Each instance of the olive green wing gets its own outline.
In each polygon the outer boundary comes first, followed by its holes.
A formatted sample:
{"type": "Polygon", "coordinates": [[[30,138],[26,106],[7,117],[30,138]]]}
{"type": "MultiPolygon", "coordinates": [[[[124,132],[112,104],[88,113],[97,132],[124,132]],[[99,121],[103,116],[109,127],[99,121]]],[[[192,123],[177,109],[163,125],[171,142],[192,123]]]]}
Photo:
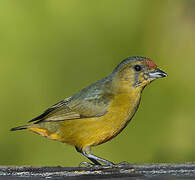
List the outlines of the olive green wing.
{"type": "Polygon", "coordinates": [[[82,94],[83,93],[76,94],[76,95],[69,98],[63,100],[49,108],[40,115],[29,121],[30,122],[38,123],[42,122],[51,121],[60,121],[77,119],[82,118],[86,118],[102,116],[107,113],[109,105],[110,99],[110,97],[106,95],[98,94],[96,93],[89,96],[84,93],[82,94]]]}

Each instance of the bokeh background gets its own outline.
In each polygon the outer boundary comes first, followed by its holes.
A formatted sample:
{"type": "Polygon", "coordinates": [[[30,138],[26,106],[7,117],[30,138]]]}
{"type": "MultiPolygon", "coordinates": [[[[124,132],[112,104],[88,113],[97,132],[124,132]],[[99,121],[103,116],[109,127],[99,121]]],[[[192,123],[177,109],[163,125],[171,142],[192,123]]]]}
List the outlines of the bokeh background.
{"type": "Polygon", "coordinates": [[[195,63],[195,0],[165,0],[161,1],[151,0],[107,0],[103,1],[79,0],[28,0],[0,0],[0,112],[1,116],[0,123],[0,165],[30,165],[37,166],[41,165],[48,166],[58,165],[67,166],[76,166],[86,159],[76,152],[74,148],[58,142],[52,141],[27,131],[9,132],[10,128],[24,124],[29,120],[38,115],[48,107],[65,98],[74,94],[91,83],[100,79],[109,74],[120,61],[129,56],[136,55],[149,57],[155,61],[163,70],[169,74],[168,78],[157,80],[144,90],[140,108],[131,122],[121,134],[111,141],[92,149],[93,153],[114,162],[127,161],[133,163],[145,163],[182,162],[195,161],[195,73],[194,69],[195,63]]]}

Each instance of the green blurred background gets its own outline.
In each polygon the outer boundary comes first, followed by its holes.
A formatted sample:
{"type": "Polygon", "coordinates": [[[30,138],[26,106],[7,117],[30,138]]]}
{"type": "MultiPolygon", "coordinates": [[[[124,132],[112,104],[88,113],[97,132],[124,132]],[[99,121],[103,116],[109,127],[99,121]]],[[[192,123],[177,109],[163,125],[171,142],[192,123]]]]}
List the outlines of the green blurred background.
{"type": "Polygon", "coordinates": [[[75,166],[86,159],[76,152],[74,148],[58,142],[52,141],[27,131],[9,132],[10,128],[24,124],[29,120],[38,115],[51,105],[77,92],[81,89],[109,74],[120,61],[129,56],[136,55],[150,57],[170,76],[168,78],[157,80],[144,90],[140,107],[132,121],[122,133],[113,140],[93,149],[93,153],[114,162],[126,161],[134,163],[180,162],[195,161],[195,148],[194,144],[195,136],[195,51],[195,1],[191,0],[130,0],[81,0],[31,0],[27,1],[23,0],[0,0],[0,80],[1,84],[0,93],[1,121],[0,130],[0,165],[38,165],[50,166],[54,165],[75,166]]]}

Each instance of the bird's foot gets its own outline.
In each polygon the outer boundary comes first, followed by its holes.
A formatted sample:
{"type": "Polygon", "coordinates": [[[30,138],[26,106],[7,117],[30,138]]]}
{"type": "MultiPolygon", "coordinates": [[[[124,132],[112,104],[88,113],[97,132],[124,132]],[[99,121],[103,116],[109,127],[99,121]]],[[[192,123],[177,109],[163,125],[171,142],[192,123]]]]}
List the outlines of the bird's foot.
{"type": "Polygon", "coordinates": [[[79,165],[79,167],[85,167],[97,169],[108,168],[119,167],[119,166],[112,163],[113,164],[109,163],[111,164],[101,165],[102,164],[99,165],[87,162],[81,162],[79,165]]]}
{"type": "Polygon", "coordinates": [[[103,165],[98,165],[87,162],[81,162],[79,165],[79,167],[84,167],[93,168],[91,167],[95,168],[93,167],[99,167],[103,165]]]}
{"type": "Polygon", "coordinates": [[[132,164],[128,164],[130,163],[123,161],[125,162],[121,162],[117,164],[111,163],[104,165],[99,165],[87,162],[81,162],[79,165],[79,167],[83,167],[94,168],[104,168],[102,167],[107,168],[117,168],[122,167],[129,166],[132,164]]]}

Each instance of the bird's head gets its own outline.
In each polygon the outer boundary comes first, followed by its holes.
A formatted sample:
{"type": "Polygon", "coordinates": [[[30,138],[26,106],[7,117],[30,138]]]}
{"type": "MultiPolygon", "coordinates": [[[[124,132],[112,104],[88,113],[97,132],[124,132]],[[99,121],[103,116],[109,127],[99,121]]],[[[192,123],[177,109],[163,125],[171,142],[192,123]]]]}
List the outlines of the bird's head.
{"type": "Polygon", "coordinates": [[[120,87],[125,89],[127,90],[133,88],[139,89],[143,89],[143,88],[154,80],[160,78],[166,77],[168,75],[167,74],[158,68],[154,61],[150,60],[149,58],[137,56],[133,56],[135,57],[130,57],[122,61],[115,69],[112,74],[113,74],[116,80],[116,82],[120,87]]]}

